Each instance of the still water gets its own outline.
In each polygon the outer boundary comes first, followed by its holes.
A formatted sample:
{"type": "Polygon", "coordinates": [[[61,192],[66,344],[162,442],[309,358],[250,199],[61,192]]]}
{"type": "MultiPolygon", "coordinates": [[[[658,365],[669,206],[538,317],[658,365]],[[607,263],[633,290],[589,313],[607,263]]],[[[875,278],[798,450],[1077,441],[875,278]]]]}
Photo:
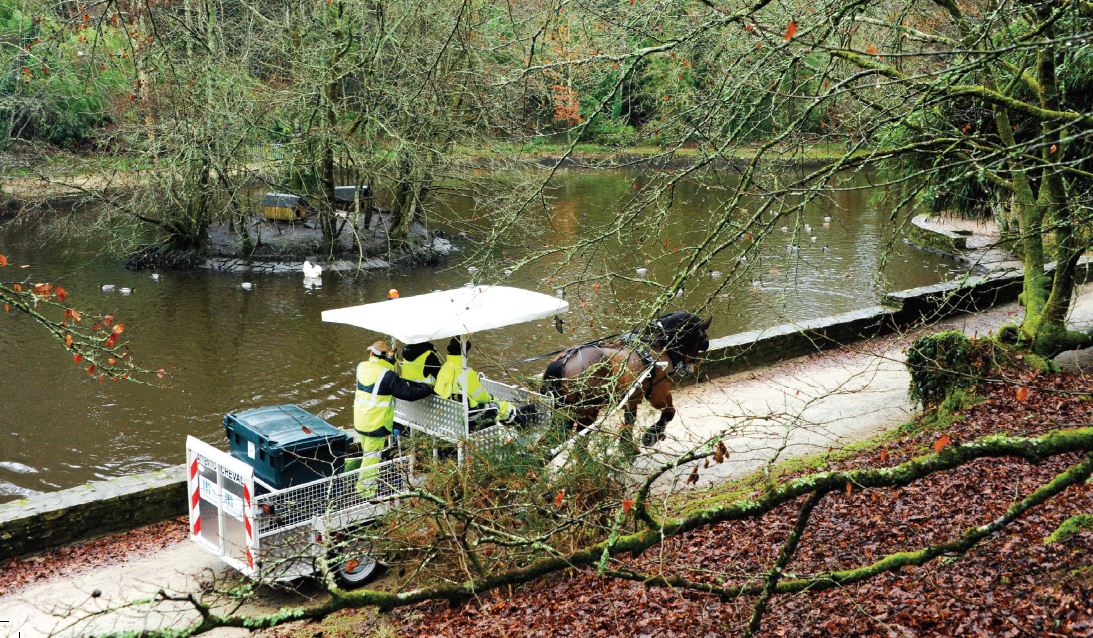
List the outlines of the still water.
{"type": "MultiPolygon", "coordinates": [[[[325,272],[320,289],[306,289],[300,276],[184,272],[146,273],[126,271],[116,260],[99,255],[95,238],[49,240],[31,223],[0,222],[0,250],[13,265],[30,264],[29,270],[8,267],[2,274],[7,281],[31,273],[33,281],[53,281],[68,289],[73,306],[98,314],[112,313],[124,323],[137,360],[149,369],[165,368],[168,376],[155,387],[90,380],[59,345],[23,316],[0,317],[0,501],[180,463],[187,433],[218,443],[224,413],[259,405],[297,403],[342,427],[351,426],[353,368],[375,336],[351,327],[320,323],[321,310],[381,300],[392,286],[407,295],[460,286],[469,281],[466,258],[476,247],[473,240],[455,241],[461,250],[440,267],[378,273],[355,279],[325,272]],[[100,291],[103,284],[134,288],[131,295],[100,291]]],[[[817,242],[777,230],[762,244],[741,284],[722,292],[705,312],[714,314],[713,337],[875,305],[883,292],[930,284],[962,271],[959,264],[892,240],[893,223],[871,192],[842,192],[808,208],[797,226],[809,223],[817,242]]],[[[654,292],[633,273],[647,267],[646,281],[669,283],[679,260],[665,256],[677,246],[695,243],[709,222],[718,194],[691,182],[678,186],[671,220],[657,231],[656,252],[609,244],[599,266],[582,263],[563,266],[563,276],[585,268],[613,269],[640,281],[606,279],[602,285],[587,284],[564,292],[572,305],[564,336],[549,320],[475,336],[471,362],[491,376],[515,379],[540,371],[546,362],[518,366],[520,359],[627,329],[637,307],[654,292]]],[[[562,173],[532,235],[538,248],[575,241],[611,219],[617,203],[633,190],[636,175],[627,171],[569,172],[562,173]]],[[[555,294],[557,260],[515,271],[504,283],[555,294]]],[[[467,202],[452,197],[449,233],[469,229],[480,237],[487,220],[467,202]]],[[[694,310],[723,280],[706,275],[688,284],[676,307],[694,310]]],[[[496,253],[495,273],[530,249],[515,237],[496,253]]],[[[736,254],[727,254],[711,267],[730,272],[736,254]]]]}

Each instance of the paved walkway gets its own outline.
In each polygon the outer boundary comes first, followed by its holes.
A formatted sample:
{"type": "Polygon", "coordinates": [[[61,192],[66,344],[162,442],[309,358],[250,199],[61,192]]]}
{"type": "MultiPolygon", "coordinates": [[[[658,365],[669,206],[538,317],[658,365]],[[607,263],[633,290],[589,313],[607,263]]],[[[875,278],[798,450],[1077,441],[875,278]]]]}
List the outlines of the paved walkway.
{"type": "MultiPolygon", "coordinates": [[[[913,414],[907,395],[908,376],[903,366],[903,351],[914,333],[873,340],[676,390],[678,415],[647,465],[656,464],[721,432],[728,432],[729,461],[701,471],[698,488],[748,473],[775,460],[825,451],[905,423],[913,414]]],[[[37,584],[0,601],[0,634],[25,638],[51,634],[78,636],[107,631],[176,626],[193,621],[197,614],[182,612],[177,604],[144,604],[118,611],[108,611],[140,599],[152,599],[160,589],[178,593],[202,591],[202,584],[228,573],[217,561],[190,542],[169,545],[151,555],[109,567],[90,569],[71,577],[37,584]]],[[[951,328],[982,335],[1018,316],[1019,308],[1012,303],[984,313],[952,317],[923,331],[951,328]]],[[[1093,328],[1093,286],[1085,286],[1071,315],[1074,328],[1093,328]]],[[[264,592],[250,610],[306,604],[308,595],[264,592]]],[[[661,489],[680,487],[690,468],[683,469],[678,475],[666,477],[661,489]]],[[[645,407],[639,417],[641,425],[651,424],[657,415],[645,407]]]]}
{"type": "MultiPolygon", "coordinates": [[[[743,476],[778,460],[828,451],[906,423],[912,418],[914,409],[907,395],[910,378],[904,366],[904,351],[912,340],[921,334],[947,329],[959,329],[969,334],[986,334],[1022,316],[1017,304],[1006,304],[982,313],[955,316],[916,331],[868,341],[679,389],[674,394],[678,413],[658,447],[662,454],[652,456],[646,465],[663,462],[724,432],[730,453],[728,462],[700,470],[698,488],[733,477],[743,476]]],[[[1072,328],[1084,330],[1093,329],[1093,284],[1081,288],[1070,317],[1072,328]]],[[[1060,357],[1073,369],[1093,370],[1090,360],[1093,349],[1060,357]]],[[[687,467],[667,476],[657,486],[659,490],[679,489],[692,468],[687,467]]],[[[639,423],[644,427],[655,420],[655,414],[646,407],[639,416],[639,423]]]]}

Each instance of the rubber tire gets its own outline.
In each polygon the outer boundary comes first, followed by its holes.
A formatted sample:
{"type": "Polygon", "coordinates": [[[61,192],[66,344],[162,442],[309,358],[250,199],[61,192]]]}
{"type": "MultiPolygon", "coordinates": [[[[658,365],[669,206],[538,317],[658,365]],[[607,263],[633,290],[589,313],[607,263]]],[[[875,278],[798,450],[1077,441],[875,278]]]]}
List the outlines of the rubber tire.
{"type": "Polygon", "coordinates": [[[366,554],[357,559],[359,562],[357,568],[351,572],[345,571],[345,563],[338,564],[333,570],[336,583],[343,589],[355,589],[371,581],[383,571],[383,566],[374,558],[366,554]]]}

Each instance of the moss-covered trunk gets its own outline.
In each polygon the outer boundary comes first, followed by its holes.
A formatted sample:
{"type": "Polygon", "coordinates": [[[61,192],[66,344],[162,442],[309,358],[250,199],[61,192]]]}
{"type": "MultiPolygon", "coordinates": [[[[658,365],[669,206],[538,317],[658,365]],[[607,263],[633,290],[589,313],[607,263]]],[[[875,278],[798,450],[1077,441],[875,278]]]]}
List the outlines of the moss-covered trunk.
{"type": "MultiPolygon", "coordinates": [[[[1042,168],[1038,194],[1028,226],[1021,229],[1025,237],[1025,296],[1026,314],[1021,330],[1023,338],[1028,340],[1035,352],[1050,356],[1064,350],[1086,345],[1091,342],[1090,336],[1068,331],[1065,322],[1076,282],[1075,276],[1080,250],[1076,245],[1072,209],[1067,202],[1063,177],[1056,164],[1062,162],[1066,152],[1066,127],[1055,120],[1042,120],[1041,125],[1044,141],[1041,151],[1042,168]],[[1050,278],[1043,270],[1043,224],[1049,222],[1055,238],[1053,253],[1055,269],[1050,278]]],[[[1055,47],[1051,43],[1055,28],[1045,8],[1040,10],[1047,43],[1038,49],[1036,64],[1040,104],[1043,108],[1056,111],[1061,108],[1056,76],[1055,47]]],[[[1031,193],[1018,193],[1026,202],[1031,193]]]]}

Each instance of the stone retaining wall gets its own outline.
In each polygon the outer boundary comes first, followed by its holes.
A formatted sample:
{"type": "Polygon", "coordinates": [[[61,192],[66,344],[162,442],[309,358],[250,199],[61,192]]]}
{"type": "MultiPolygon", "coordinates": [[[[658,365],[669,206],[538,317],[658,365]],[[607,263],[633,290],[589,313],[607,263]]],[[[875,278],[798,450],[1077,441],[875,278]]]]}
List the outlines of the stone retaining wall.
{"type": "Polygon", "coordinates": [[[180,465],[147,473],[88,483],[84,485],[52,493],[42,494],[0,505],[0,559],[25,554],[87,538],[133,527],[186,513],[186,488],[184,467],[180,465]]]}
{"type": "MultiPolygon", "coordinates": [[[[1022,288],[1021,272],[996,273],[891,293],[885,296],[884,305],[803,322],[741,333],[712,340],[710,350],[700,371],[702,378],[710,378],[815,352],[886,333],[901,328],[937,320],[956,313],[976,311],[1016,300],[1022,288]]],[[[33,552],[97,535],[129,528],[186,513],[186,485],[182,465],[146,474],[95,482],[73,488],[0,505],[0,559],[33,552]]],[[[1083,258],[1078,268],[1077,281],[1089,281],[1091,260],[1083,258]]]]}
{"type": "Polygon", "coordinates": [[[907,230],[908,239],[915,245],[928,250],[950,255],[958,255],[968,249],[967,241],[969,233],[957,232],[942,228],[930,222],[926,216],[914,216],[907,230]]]}

